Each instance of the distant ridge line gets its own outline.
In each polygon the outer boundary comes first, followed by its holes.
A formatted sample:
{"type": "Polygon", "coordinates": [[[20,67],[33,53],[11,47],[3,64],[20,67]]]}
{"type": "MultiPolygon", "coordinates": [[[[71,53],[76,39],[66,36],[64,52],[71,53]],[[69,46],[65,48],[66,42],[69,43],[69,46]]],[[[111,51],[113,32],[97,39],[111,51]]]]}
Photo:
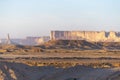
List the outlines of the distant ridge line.
{"type": "Polygon", "coordinates": [[[53,40],[83,40],[95,42],[120,42],[120,32],[110,31],[111,32],[99,31],[61,31],[55,30],[57,31],[51,31],[50,35],[50,39],[53,40]]]}

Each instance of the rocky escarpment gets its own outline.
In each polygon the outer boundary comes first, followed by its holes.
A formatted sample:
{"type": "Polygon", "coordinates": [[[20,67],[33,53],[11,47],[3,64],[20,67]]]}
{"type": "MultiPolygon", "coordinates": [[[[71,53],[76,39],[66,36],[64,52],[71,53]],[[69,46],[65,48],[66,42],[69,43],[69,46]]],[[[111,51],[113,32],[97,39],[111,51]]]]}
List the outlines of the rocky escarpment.
{"type": "Polygon", "coordinates": [[[102,44],[101,42],[100,46],[97,44],[93,43],[83,40],[51,40],[45,43],[43,44],[45,45],[41,45],[41,47],[46,48],[50,48],[50,49],[54,48],[55,50],[55,48],[59,49],[63,48],[64,49],[101,49],[102,48],[102,44]]]}
{"type": "Polygon", "coordinates": [[[52,41],[53,40],[85,40],[95,42],[120,42],[120,32],[116,32],[110,31],[112,32],[98,31],[51,31],[51,37],[50,35],[52,41]]]}

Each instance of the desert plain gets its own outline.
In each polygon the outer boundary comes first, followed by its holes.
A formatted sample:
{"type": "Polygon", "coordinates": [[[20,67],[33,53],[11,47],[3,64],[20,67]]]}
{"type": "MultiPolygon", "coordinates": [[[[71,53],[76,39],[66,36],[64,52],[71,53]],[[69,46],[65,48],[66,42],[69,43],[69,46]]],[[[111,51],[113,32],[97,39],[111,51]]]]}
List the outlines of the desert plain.
{"type": "Polygon", "coordinates": [[[71,41],[68,43],[65,42],[67,41],[59,41],[55,42],[51,41],[53,42],[49,42],[43,45],[35,46],[26,46],[7,44],[9,45],[1,45],[0,56],[0,80],[119,80],[120,78],[120,56],[119,43],[117,46],[117,42],[113,47],[113,43],[104,43],[104,45],[99,45],[102,43],[90,43],[85,41],[75,42],[77,41],[71,41]],[[92,48],[91,46],[92,44],[92,48]]]}

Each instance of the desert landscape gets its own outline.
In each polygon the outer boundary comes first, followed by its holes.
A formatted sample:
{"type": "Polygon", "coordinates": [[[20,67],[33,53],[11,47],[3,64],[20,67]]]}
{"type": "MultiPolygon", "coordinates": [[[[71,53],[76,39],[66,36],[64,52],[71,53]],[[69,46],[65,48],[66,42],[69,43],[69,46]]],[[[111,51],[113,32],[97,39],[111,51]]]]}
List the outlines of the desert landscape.
{"type": "Polygon", "coordinates": [[[16,45],[11,43],[9,44],[1,44],[0,55],[0,80],[119,80],[120,78],[120,52],[119,48],[120,48],[119,42],[90,42],[83,40],[51,40],[47,42],[46,42],[43,44],[34,46],[16,45]]]}
{"type": "Polygon", "coordinates": [[[0,80],[120,80],[120,0],[0,0],[0,80]]]}

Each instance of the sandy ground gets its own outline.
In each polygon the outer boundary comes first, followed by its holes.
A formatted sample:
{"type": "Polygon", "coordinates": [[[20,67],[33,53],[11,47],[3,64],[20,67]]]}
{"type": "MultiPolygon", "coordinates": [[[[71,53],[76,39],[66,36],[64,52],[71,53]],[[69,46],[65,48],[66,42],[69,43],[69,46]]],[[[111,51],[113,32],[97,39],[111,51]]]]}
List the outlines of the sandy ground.
{"type": "Polygon", "coordinates": [[[20,63],[16,63],[4,62],[0,62],[0,80],[119,80],[120,78],[120,70],[119,68],[109,69],[92,68],[83,66],[77,66],[63,69],[61,68],[49,67],[51,66],[43,67],[30,66],[20,63]]]}
{"type": "Polygon", "coordinates": [[[26,53],[18,52],[20,53],[10,53],[0,54],[0,57],[7,58],[23,57],[41,57],[45,58],[52,57],[57,57],[61,58],[68,57],[81,57],[96,58],[105,57],[112,58],[110,57],[115,58],[120,58],[120,53],[119,55],[120,51],[112,52],[114,51],[101,51],[97,50],[99,51],[94,50],[90,50],[80,51],[70,51],[68,52],[63,50],[65,52],[59,52],[62,51],[62,50],[55,52],[53,51],[55,50],[51,50],[51,52],[49,51],[48,53],[47,51],[42,53],[34,53],[30,52],[26,53]]]}
{"type": "Polygon", "coordinates": [[[73,62],[80,63],[102,63],[106,62],[109,63],[113,63],[117,62],[120,63],[120,56],[119,52],[114,53],[112,52],[106,53],[108,52],[95,52],[83,51],[85,52],[63,53],[42,53],[33,55],[32,53],[28,55],[24,54],[25,55],[15,54],[1,54],[0,57],[0,80],[120,80],[120,68],[95,68],[83,66],[77,66],[66,68],[57,68],[49,66],[41,66],[43,67],[35,66],[31,66],[24,64],[25,63],[20,61],[27,61],[27,60],[31,62],[34,60],[34,61],[46,63],[49,62],[53,63],[64,62],[68,62],[75,63],[73,62]],[[74,58],[75,56],[75,59],[63,59],[61,60],[57,59],[55,60],[54,58],[59,58],[57,57],[62,58],[74,58]],[[95,59],[98,58],[102,58],[100,57],[108,58],[106,59],[95,59]],[[85,59],[76,59],[76,57],[79,58],[87,58],[85,59]],[[49,58],[47,59],[40,59],[42,58],[49,58]],[[48,59],[52,57],[53,59],[48,59]],[[113,58],[114,59],[109,59],[109,58],[113,58]],[[10,61],[11,59],[11,63],[10,61]],[[89,59],[90,58],[92,59],[89,59]]]}

